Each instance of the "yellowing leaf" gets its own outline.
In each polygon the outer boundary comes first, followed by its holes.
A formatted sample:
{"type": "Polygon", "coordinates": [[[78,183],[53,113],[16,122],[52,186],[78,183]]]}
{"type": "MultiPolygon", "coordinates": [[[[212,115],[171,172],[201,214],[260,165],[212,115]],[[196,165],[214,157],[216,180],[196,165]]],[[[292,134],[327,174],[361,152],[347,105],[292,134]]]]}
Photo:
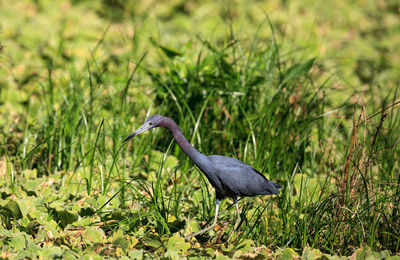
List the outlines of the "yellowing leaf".
{"type": "Polygon", "coordinates": [[[99,242],[101,243],[105,242],[105,237],[104,233],[100,228],[96,227],[87,227],[87,229],[82,233],[82,237],[87,240],[93,243],[99,242]]]}
{"type": "Polygon", "coordinates": [[[167,248],[167,252],[165,256],[171,256],[176,254],[174,253],[184,254],[190,247],[190,243],[186,242],[185,238],[176,236],[172,236],[168,241],[167,248]]]}

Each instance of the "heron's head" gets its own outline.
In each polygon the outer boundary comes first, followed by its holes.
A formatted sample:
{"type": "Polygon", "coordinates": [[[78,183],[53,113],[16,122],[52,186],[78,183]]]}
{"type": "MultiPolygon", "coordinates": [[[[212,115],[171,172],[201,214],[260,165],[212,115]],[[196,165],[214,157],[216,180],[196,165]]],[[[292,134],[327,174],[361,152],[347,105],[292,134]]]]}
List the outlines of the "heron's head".
{"type": "Polygon", "coordinates": [[[146,131],[159,126],[164,117],[159,115],[153,115],[147,119],[143,125],[130,135],[124,140],[124,144],[126,142],[135,136],[140,134],[146,131]]]}

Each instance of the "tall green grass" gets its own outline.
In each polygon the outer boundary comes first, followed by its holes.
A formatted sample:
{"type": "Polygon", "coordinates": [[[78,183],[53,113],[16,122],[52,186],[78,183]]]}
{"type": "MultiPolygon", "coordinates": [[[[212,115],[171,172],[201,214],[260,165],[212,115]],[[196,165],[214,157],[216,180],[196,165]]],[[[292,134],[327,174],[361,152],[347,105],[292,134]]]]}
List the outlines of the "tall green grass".
{"type": "MultiPolygon", "coordinates": [[[[133,62],[123,61],[117,76],[109,69],[114,57],[89,60],[83,71],[73,67],[62,77],[52,77],[62,68],[54,66],[53,57],[43,56],[48,76],[39,82],[40,87],[25,108],[25,120],[19,125],[21,136],[11,140],[5,135],[4,142],[17,144],[16,151],[1,150],[16,170],[37,169],[38,176],[50,176],[58,171],[68,176],[62,185],[69,185],[73,176],[80,175],[82,188],[91,196],[106,195],[110,200],[98,206],[98,214],[105,220],[119,220],[104,227],[108,232],[121,227],[126,233],[161,242],[173,233],[182,234],[210,222],[214,215],[214,191],[204,177],[177,147],[167,130],[159,129],[135,138],[129,145],[121,147],[123,138],[143,122],[147,115],[156,113],[172,117],[192,144],[205,154],[220,154],[238,158],[250,164],[283,187],[280,196],[247,198],[240,201],[242,221],[234,237],[236,244],[248,238],[272,248],[291,247],[300,250],[308,246],[335,253],[348,254],[356,247],[367,244],[374,249],[399,252],[399,224],[399,113],[396,106],[383,110],[397,101],[397,91],[381,98],[375,103],[366,103],[341,110],[334,115],[343,115],[337,118],[331,116],[328,97],[324,94],[330,83],[312,70],[319,67],[316,58],[299,59],[296,53],[283,54],[279,43],[273,37],[269,41],[245,40],[230,34],[224,44],[200,38],[193,39],[199,47],[195,57],[152,41],[164,56],[156,68],[147,65],[145,55],[135,57],[133,62]],[[108,203],[120,204],[118,211],[106,210],[108,203]]],[[[234,208],[228,198],[221,206],[220,229],[199,237],[200,241],[224,242],[233,226],[234,208]]],[[[19,180],[11,176],[10,186],[14,187],[19,180]]]]}

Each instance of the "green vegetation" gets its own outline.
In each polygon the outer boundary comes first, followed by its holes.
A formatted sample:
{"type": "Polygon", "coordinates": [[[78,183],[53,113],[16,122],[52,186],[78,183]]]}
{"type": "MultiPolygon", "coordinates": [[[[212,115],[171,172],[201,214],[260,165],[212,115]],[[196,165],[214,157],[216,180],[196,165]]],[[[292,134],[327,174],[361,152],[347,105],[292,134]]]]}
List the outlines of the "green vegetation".
{"type": "Polygon", "coordinates": [[[130,259],[149,257],[282,258],[340,258],[345,256],[399,259],[400,245],[400,127],[399,98],[400,54],[397,50],[400,40],[400,5],[395,1],[333,1],[321,3],[306,1],[301,3],[247,1],[225,2],[203,1],[101,1],[21,0],[0,4],[0,218],[0,258],[31,259],[124,257],[130,259]],[[284,187],[280,196],[247,198],[240,201],[242,221],[230,244],[225,242],[234,224],[234,208],[230,199],[222,202],[218,228],[187,242],[182,237],[207,225],[213,219],[215,198],[212,187],[175,144],[169,132],[164,129],[156,129],[123,146],[121,141],[142,123],[147,115],[156,113],[172,117],[193,145],[206,154],[220,154],[242,159],[284,187]]]}

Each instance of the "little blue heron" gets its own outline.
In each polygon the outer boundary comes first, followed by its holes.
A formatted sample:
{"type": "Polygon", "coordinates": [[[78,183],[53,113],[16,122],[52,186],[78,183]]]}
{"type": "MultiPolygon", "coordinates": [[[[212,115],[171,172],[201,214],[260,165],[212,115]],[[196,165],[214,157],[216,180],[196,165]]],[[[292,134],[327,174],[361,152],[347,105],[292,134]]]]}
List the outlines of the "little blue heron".
{"type": "MultiPolygon", "coordinates": [[[[197,232],[187,235],[185,238],[189,240],[191,237],[196,236],[214,228],[217,224],[218,213],[221,200],[227,197],[233,198],[236,208],[237,218],[235,223],[234,230],[236,230],[241,220],[237,202],[237,197],[278,194],[281,186],[266,179],[264,175],[249,165],[239,160],[233,158],[217,155],[206,156],[198,151],[189,143],[176,123],[170,118],[158,115],[153,115],[147,119],[142,126],[124,140],[124,143],[135,136],[141,133],[156,127],[164,127],[170,130],[174,138],[179,146],[201,171],[202,171],[216,191],[216,206],[214,220],[212,225],[197,232]]],[[[229,241],[233,233],[233,231],[228,239],[229,241]]]]}

